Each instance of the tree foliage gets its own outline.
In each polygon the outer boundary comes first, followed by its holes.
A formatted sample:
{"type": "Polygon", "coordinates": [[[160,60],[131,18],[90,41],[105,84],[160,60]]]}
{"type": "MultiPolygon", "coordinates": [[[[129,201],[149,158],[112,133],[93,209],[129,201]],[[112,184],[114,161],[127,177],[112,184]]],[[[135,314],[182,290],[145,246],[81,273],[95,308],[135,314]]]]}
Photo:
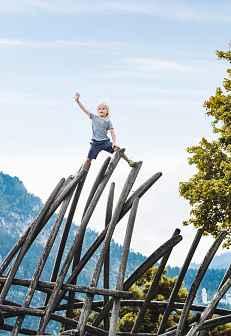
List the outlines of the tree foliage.
{"type": "MultiPolygon", "coordinates": [[[[218,87],[214,95],[204,102],[206,113],[211,119],[211,125],[216,139],[210,140],[202,138],[198,145],[187,148],[188,153],[190,153],[189,164],[196,166],[196,173],[186,182],[180,182],[180,193],[185,199],[189,201],[191,207],[190,218],[183,223],[186,225],[191,224],[197,228],[204,227],[206,234],[210,234],[217,237],[220,232],[224,230],[228,232],[224,245],[226,247],[231,247],[231,68],[227,68],[227,75],[224,79],[222,88],[218,87]]],[[[231,63],[231,50],[226,52],[217,51],[218,58],[231,63]]]]}
{"type": "MultiPolygon", "coordinates": [[[[157,267],[152,267],[132,286],[130,290],[132,293],[134,298],[138,300],[144,299],[146,295],[151,284],[151,282],[157,270],[157,267]]],[[[138,329],[139,332],[157,332],[160,320],[161,320],[162,312],[155,308],[147,309],[143,322],[138,329]]],[[[119,325],[119,331],[130,331],[132,328],[136,317],[138,312],[137,308],[125,307],[121,309],[119,325]]],[[[171,278],[165,275],[162,275],[161,280],[159,284],[158,291],[157,295],[152,299],[154,300],[163,301],[168,299],[175,283],[175,278],[171,278]]],[[[170,316],[168,322],[168,327],[174,327],[179,320],[179,312],[175,309],[170,316]]],[[[188,294],[187,289],[182,287],[179,292],[177,301],[183,302],[188,294]]]]}

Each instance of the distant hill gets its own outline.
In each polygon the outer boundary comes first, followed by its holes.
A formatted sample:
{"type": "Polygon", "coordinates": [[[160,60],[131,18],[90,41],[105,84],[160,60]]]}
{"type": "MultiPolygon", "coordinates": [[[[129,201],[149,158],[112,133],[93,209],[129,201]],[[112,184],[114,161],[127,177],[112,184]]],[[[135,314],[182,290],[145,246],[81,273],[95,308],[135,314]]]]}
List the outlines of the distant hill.
{"type": "Polygon", "coordinates": [[[228,252],[224,253],[220,254],[222,255],[215,256],[213,262],[211,264],[210,268],[219,269],[228,268],[230,266],[231,262],[231,252],[228,252]]]}
{"type": "MultiPolygon", "coordinates": [[[[226,269],[230,266],[231,262],[231,252],[226,252],[224,253],[223,253],[214,257],[213,261],[211,263],[209,268],[212,269],[226,269]]],[[[191,268],[199,268],[200,265],[195,263],[194,262],[191,266],[191,268]]]]}
{"type": "MultiPolygon", "coordinates": [[[[224,269],[208,269],[200,285],[197,295],[196,301],[201,304],[201,292],[202,288],[206,288],[208,295],[209,299],[211,300],[218,288],[224,276],[226,270],[224,269]]],[[[189,290],[196,276],[198,270],[195,268],[189,268],[186,274],[184,281],[184,286],[189,290]]],[[[167,275],[170,277],[177,277],[180,271],[180,267],[174,267],[168,266],[167,269],[167,275]]]]}

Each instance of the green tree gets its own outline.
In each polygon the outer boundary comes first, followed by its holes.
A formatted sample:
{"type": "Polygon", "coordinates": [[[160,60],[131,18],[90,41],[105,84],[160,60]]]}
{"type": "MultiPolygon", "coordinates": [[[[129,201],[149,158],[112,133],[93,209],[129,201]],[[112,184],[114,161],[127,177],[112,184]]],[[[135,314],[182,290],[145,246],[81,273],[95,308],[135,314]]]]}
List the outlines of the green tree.
{"type": "MultiPolygon", "coordinates": [[[[151,282],[158,268],[156,267],[151,267],[130,289],[133,295],[134,299],[140,300],[144,299],[146,295],[151,284],[151,282]]],[[[157,332],[160,320],[161,320],[161,311],[155,307],[147,310],[145,314],[143,322],[138,329],[139,332],[157,332]]],[[[128,307],[122,308],[120,313],[119,330],[122,331],[130,331],[132,328],[136,317],[138,312],[138,308],[128,307]]],[[[175,283],[176,279],[169,277],[163,274],[160,281],[157,295],[152,299],[154,300],[163,301],[168,299],[175,283]]],[[[176,309],[171,314],[168,320],[168,328],[175,326],[179,320],[180,313],[176,309]]],[[[182,287],[179,292],[178,296],[177,301],[184,302],[188,294],[187,289],[182,287]]]]}
{"type": "MultiPolygon", "coordinates": [[[[185,199],[189,201],[191,207],[190,218],[183,223],[186,225],[191,224],[197,228],[204,227],[206,234],[210,234],[216,238],[222,230],[227,230],[228,233],[224,242],[224,247],[231,247],[231,68],[227,68],[227,75],[224,79],[222,88],[218,87],[215,94],[204,102],[206,113],[211,119],[211,125],[216,139],[210,140],[202,138],[198,145],[187,148],[188,153],[190,153],[189,164],[196,166],[196,173],[186,182],[180,182],[180,193],[185,199]]],[[[217,51],[218,58],[226,61],[231,64],[231,49],[227,52],[217,51]]]]}

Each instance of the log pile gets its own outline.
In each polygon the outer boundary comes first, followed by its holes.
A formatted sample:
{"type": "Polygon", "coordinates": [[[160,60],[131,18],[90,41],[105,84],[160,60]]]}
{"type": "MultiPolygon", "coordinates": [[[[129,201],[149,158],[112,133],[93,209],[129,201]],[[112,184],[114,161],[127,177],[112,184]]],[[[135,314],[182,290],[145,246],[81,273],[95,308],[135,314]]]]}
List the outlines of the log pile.
{"type": "Polygon", "coordinates": [[[160,280],[174,247],[183,239],[178,228],[164,244],[156,249],[126,280],[125,278],[127,261],[137,212],[141,198],[160,178],[162,174],[157,173],[150,177],[141,185],[135,191],[131,192],[143,162],[138,162],[135,167],[131,168],[119,196],[117,203],[114,202],[115,183],[110,183],[108,199],[105,205],[105,224],[100,234],[84,254],[82,250],[85,234],[95,209],[119,162],[124,151],[120,149],[113,157],[105,160],[97,175],[85,204],[79,227],[74,240],[68,249],[68,253],[64,254],[67,240],[81,193],[88,174],[87,170],[81,168],[76,175],[61,179],[37,216],[0,264],[0,330],[10,331],[12,335],[47,335],[46,327],[50,321],[58,321],[64,330],[60,331],[60,335],[78,335],[82,336],[105,335],[113,336],[117,335],[150,336],[155,334],[138,332],[139,327],[142,323],[147,309],[152,306],[163,312],[163,317],[156,335],[171,335],[182,336],[207,335],[207,330],[231,321],[231,311],[216,308],[219,301],[231,286],[231,268],[228,269],[216,295],[207,307],[194,305],[193,302],[201,282],[217,250],[225,237],[226,232],[220,234],[208,251],[195,277],[185,303],[177,302],[177,296],[197,247],[203,236],[203,228],[198,230],[186,257],[174,287],[167,302],[153,300],[158,291],[160,280]],[[55,212],[57,213],[56,219],[51,229],[38,262],[34,267],[34,272],[31,279],[18,279],[16,274],[25,256],[39,235],[55,212]],[[122,250],[122,254],[115,288],[111,289],[109,281],[110,267],[110,243],[117,224],[129,213],[122,250]],[[150,287],[144,300],[134,300],[129,291],[130,287],[152,266],[158,262],[158,269],[153,278],[150,287]],[[132,329],[128,332],[118,332],[117,327],[121,307],[139,307],[139,311],[132,329]],[[63,229],[53,269],[49,281],[41,281],[41,274],[63,223],[63,229]],[[92,258],[99,247],[101,248],[89,285],[83,286],[78,286],[78,278],[85,265],[92,258]],[[7,296],[11,287],[16,285],[25,288],[26,292],[23,303],[19,304],[8,300],[7,296]],[[177,327],[170,330],[166,330],[168,318],[174,309],[179,309],[182,313],[177,327]],[[34,330],[23,327],[23,322],[26,316],[33,316],[39,318],[38,328],[34,330]],[[32,307],[32,298],[39,292],[43,293],[45,297],[44,304],[40,307],[32,307]],[[94,311],[98,312],[96,319],[90,325],[89,320],[90,314],[94,311]],[[78,320],[73,314],[73,309],[80,309],[80,314],[78,320]],[[103,272],[103,288],[99,288],[99,277],[103,272]],[[76,299],[75,293],[83,293],[84,299],[76,299]],[[197,312],[193,319],[189,319],[189,311],[197,312]],[[10,317],[14,317],[14,324],[10,324],[5,321],[10,317]],[[101,295],[105,298],[101,301],[95,299],[95,295],[101,295]]]}

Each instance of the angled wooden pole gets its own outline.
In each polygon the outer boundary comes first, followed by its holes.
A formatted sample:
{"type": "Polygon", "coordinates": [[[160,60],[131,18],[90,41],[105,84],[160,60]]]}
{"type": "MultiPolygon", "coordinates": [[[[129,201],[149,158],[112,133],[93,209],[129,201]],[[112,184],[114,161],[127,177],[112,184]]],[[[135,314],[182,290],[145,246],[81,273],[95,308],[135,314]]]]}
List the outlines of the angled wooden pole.
{"type": "Polygon", "coordinates": [[[48,211],[50,207],[57,195],[59,191],[62,187],[66,179],[62,178],[58,183],[50,195],[42,209],[41,209],[39,214],[37,218],[32,222],[18,241],[1,263],[0,268],[0,277],[4,272],[9,265],[12,260],[23,244],[27,237],[29,232],[35,225],[39,225],[48,211]]]}
{"type": "MultiPolygon", "coordinates": [[[[130,215],[128,221],[127,228],[124,240],[123,248],[119,270],[117,279],[116,288],[118,290],[122,290],[124,286],[124,282],[125,274],[127,263],[130,246],[136,216],[139,203],[139,198],[137,198],[134,202],[131,209],[130,215]]],[[[120,298],[115,298],[117,299],[114,299],[113,305],[110,322],[109,336],[116,336],[117,324],[119,318],[120,304],[120,298]]]]}
{"type": "Polygon", "coordinates": [[[228,315],[219,317],[218,317],[208,320],[207,320],[199,326],[199,331],[207,330],[208,331],[220,325],[225,325],[223,324],[230,323],[231,321],[231,314],[228,315]]]}
{"type": "Polygon", "coordinates": [[[227,233],[228,232],[222,232],[215,241],[207,253],[200,267],[192,284],[182,312],[180,318],[179,322],[177,327],[176,336],[182,336],[184,332],[184,329],[185,325],[191,306],[196,295],[196,293],[205,274],[214,256],[227,233]]]}
{"type": "MultiPolygon", "coordinates": [[[[114,181],[111,185],[109,192],[107,203],[106,211],[105,224],[105,229],[106,229],[110,222],[112,217],[115,188],[115,184],[114,181]]],[[[109,245],[107,250],[105,250],[104,262],[103,275],[103,280],[104,288],[110,288],[110,245],[109,245]]],[[[107,315],[104,320],[104,329],[107,330],[109,329],[109,318],[107,315]]],[[[104,296],[104,305],[108,304],[109,299],[107,296],[104,296]]]]}
{"type": "MultiPolygon", "coordinates": [[[[177,236],[171,238],[154,251],[136,270],[132,273],[124,283],[124,290],[129,290],[129,289],[143,274],[170,250],[182,240],[182,236],[181,235],[177,235],[177,236]]],[[[112,301],[110,300],[108,304],[104,307],[99,315],[96,319],[93,324],[94,326],[98,326],[104,318],[109,312],[112,306],[112,301]]]]}
{"type": "MultiPolygon", "coordinates": [[[[22,307],[29,307],[36,289],[41,274],[43,270],[48,257],[50,252],[58,233],[59,229],[61,225],[68,206],[72,196],[72,192],[70,192],[70,193],[64,201],[61,208],[58,216],[55,222],[48,238],[42,254],[39,260],[36,268],[31,280],[31,282],[27,292],[26,296],[22,305],[22,307]]],[[[21,315],[21,316],[17,318],[12,333],[13,336],[17,335],[19,331],[21,328],[22,323],[24,319],[24,315],[21,315]]]]}
{"type": "Polygon", "coordinates": [[[203,229],[199,229],[196,234],[185,260],[183,265],[177,278],[176,282],[170,295],[169,301],[167,306],[164,312],[159,328],[157,333],[158,335],[162,334],[165,330],[166,329],[167,321],[172,309],[173,305],[177,298],[178,293],[182,284],[187,271],[194,255],[200,241],[202,237],[204,231],[203,229]]]}
{"type": "MultiPolygon", "coordinates": [[[[108,249],[113,234],[120,214],[124,204],[135,181],[142,165],[142,161],[133,168],[131,170],[124,185],[118,201],[114,210],[112,218],[108,227],[103,246],[98,260],[91,281],[90,286],[96,287],[98,282],[101,270],[103,265],[105,253],[108,249]]],[[[77,329],[80,334],[80,336],[84,335],[86,323],[91,310],[91,305],[94,297],[89,295],[85,298],[83,309],[82,309],[78,323],[78,327],[77,329]]]]}
{"type": "MultiPolygon", "coordinates": [[[[173,249],[172,249],[168,251],[168,252],[162,259],[158,268],[157,271],[153,277],[152,281],[144,301],[143,305],[139,311],[132,329],[131,334],[132,336],[136,333],[139,326],[142,322],[146,311],[148,307],[149,302],[157,295],[159,287],[159,283],[161,279],[161,277],[164,271],[169,258],[173,249]]],[[[173,234],[173,238],[174,237],[180,234],[180,230],[178,229],[177,228],[173,234]]]]}
{"type": "Polygon", "coordinates": [[[223,285],[218,291],[209,304],[205,310],[204,310],[198,323],[193,326],[187,334],[187,336],[193,336],[197,335],[199,329],[206,320],[210,317],[212,312],[213,312],[220,300],[230,288],[231,286],[231,278],[228,278],[223,285]]]}
{"type": "MultiPolygon", "coordinates": [[[[224,277],[219,286],[218,289],[219,290],[223,285],[226,281],[227,279],[231,277],[231,265],[230,265],[224,276],[224,277]]],[[[209,336],[208,331],[207,329],[204,329],[198,333],[198,336],[209,336]]],[[[207,318],[207,320],[211,319],[213,315],[214,311],[215,310],[211,310],[210,314],[207,318]]]]}
{"type": "Polygon", "coordinates": [[[107,158],[106,158],[101,167],[99,172],[98,173],[91,189],[85,205],[82,217],[82,220],[84,216],[95,193],[99,185],[103,179],[104,176],[110,162],[111,158],[109,157],[107,158]]]}
{"type": "Polygon", "coordinates": [[[12,283],[12,281],[18,269],[23,258],[34,240],[35,232],[39,232],[41,229],[43,224],[44,218],[49,211],[50,207],[55,203],[57,193],[61,187],[64,182],[64,180],[62,180],[55,189],[46,205],[47,206],[43,208],[38,217],[34,222],[29,231],[25,241],[24,241],[22,246],[11,269],[10,269],[6,282],[5,282],[0,295],[0,304],[4,300],[9,290],[12,283]]]}
{"type": "MultiPolygon", "coordinates": [[[[85,214],[90,203],[98,187],[102,181],[105,174],[107,168],[110,162],[110,157],[106,159],[102,165],[97,175],[89,194],[83,213],[82,218],[83,220],[84,214],[85,214]]],[[[72,266],[72,269],[74,269],[78,263],[79,261],[78,255],[74,255],[72,266]]],[[[74,298],[74,294],[73,292],[69,292],[69,304],[71,305],[74,298]]],[[[68,310],[66,314],[68,318],[69,317],[73,317],[73,313],[72,310],[68,310]]],[[[77,275],[76,277],[72,279],[71,283],[73,284],[77,283],[77,275]]],[[[78,249],[82,249],[82,245],[78,247],[80,248],[78,249]]]]}

